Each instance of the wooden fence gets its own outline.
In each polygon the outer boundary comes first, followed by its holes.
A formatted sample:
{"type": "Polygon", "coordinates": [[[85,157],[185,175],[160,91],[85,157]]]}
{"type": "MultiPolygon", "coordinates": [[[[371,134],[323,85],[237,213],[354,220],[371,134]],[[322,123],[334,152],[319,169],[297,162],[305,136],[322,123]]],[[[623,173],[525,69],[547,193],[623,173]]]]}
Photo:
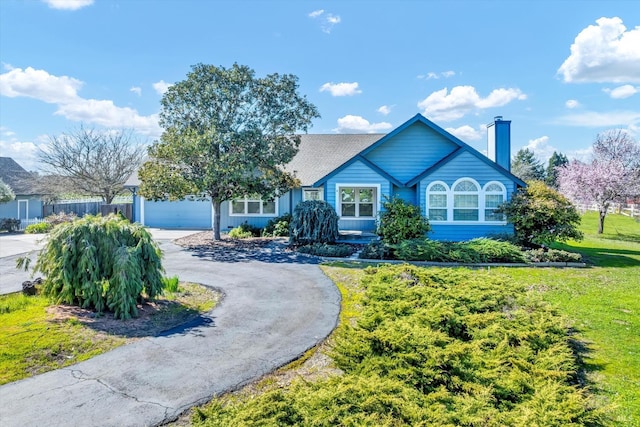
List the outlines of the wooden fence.
{"type": "Polygon", "coordinates": [[[133,218],[133,214],[132,203],[110,204],[109,205],[105,204],[101,201],[88,201],[84,202],[78,201],[77,202],[65,203],[59,203],[43,205],[43,217],[45,217],[55,213],[74,213],[79,217],[89,214],[93,215],[100,214],[105,216],[111,213],[121,213],[132,222],[133,218]]]}

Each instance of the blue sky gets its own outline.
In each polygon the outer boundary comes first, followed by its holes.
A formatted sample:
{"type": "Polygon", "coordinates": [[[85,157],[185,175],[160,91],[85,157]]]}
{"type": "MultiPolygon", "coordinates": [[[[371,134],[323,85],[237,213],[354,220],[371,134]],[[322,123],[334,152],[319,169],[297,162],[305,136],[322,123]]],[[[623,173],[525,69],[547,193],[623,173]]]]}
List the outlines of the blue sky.
{"type": "Polygon", "coordinates": [[[49,137],[84,126],[110,129],[133,128],[142,140],[151,142],[162,134],[157,122],[161,96],[168,85],[184,79],[194,63],[230,66],[235,62],[252,67],[260,77],[273,72],[297,74],[301,90],[318,108],[323,118],[315,120],[311,133],[357,132],[388,132],[419,112],[481,151],[486,147],[486,126],[497,114],[512,122],[512,154],[526,145],[544,161],[555,149],[573,157],[585,157],[597,133],[612,128],[626,129],[640,140],[640,1],[328,1],[50,0],[0,0],[0,155],[12,157],[29,170],[38,169],[34,153],[49,137]]]}

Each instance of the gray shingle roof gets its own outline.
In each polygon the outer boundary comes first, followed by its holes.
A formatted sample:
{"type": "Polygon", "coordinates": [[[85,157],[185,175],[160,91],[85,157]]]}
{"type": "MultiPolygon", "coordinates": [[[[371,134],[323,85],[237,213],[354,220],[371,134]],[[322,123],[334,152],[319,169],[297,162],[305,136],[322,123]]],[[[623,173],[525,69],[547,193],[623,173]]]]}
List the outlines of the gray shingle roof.
{"type": "Polygon", "coordinates": [[[35,189],[36,177],[31,173],[27,171],[11,158],[9,157],[0,157],[0,177],[12,190],[17,195],[28,195],[37,194],[35,189]]]}
{"type": "Polygon", "coordinates": [[[302,134],[298,153],[286,167],[287,171],[293,173],[301,182],[301,186],[310,186],[349,160],[354,156],[380,139],[385,134],[302,134]]]}

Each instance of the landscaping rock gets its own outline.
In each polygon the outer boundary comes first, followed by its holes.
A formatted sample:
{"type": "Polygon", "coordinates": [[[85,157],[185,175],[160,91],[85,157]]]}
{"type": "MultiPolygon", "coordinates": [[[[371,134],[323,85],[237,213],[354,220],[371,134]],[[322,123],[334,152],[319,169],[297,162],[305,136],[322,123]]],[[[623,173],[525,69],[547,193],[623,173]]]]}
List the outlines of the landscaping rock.
{"type": "Polygon", "coordinates": [[[29,296],[37,294],[37,290],[36,285],[34,282],[30,281],[26,281],[22,282],[22,293],[29,296]]]}

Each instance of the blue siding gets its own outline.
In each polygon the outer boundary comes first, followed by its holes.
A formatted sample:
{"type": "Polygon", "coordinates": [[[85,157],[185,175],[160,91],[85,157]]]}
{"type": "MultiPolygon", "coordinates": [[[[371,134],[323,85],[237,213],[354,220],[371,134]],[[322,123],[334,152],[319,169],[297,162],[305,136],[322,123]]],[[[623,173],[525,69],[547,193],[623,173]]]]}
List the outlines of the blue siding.
{"type": "Polygon", "coordinates": [[[510,171],[510,162],[511,158],[510,151],[511,144],[510,137],[510,121],[496,120],[495,123],[496,156],[496,163],[506,169],[510,171]]]}
{"type": "MultiPolygon", "coordinates": [[[[391,197],[391,183],[386,179],[360,161],[357,161],[352,164],[332,177],[328,180],[325,189],[325,200],[337,210],[337,184],[356,184],[379,185],[381,194],[377,196],[379,200],[384,200],[384,196],[391,197]]],[[[376,219],[347,219],[339,221],[339,228],[345,230],[355,230],[368,231],[375,230],[376,226],[376,219]]],[[[377,208],[379,211],[380,207],[378,204],[377,208]]]]}
{"type": "MultiPolygon", "coordinates": [[[[444,181],[450,188],[457,179],[468,177],[475,179],[482,186],[491,181],[497,181],[503,184],[507,190],[506,199],[509,200],[517,185],[507,176],[483,162],[479,161],[476,157],[468,152],[464,152],[459,155],[421,180],[418,191],[419,203],[422,212],[426,215],[426,190],[429,184],[434,181],[444,181]]],[[[435,232],[430,236],[435,239],[459,241],[490,234],[507,233],[512,233],[514,228],[510,225],[490,224],[477,223],[479,224],[431,224],[435,232]]]]}
{"type": "Polygon", "coordinates": [[[416,192],[417,186],[407,187],[400,187],[393,185],[393,196],[398,197],[410,204],[416,204],[417,199],[416,196],[416,192]]]}
{"type": "Polygon", "coordinates": [[[365,155],[366,158],[403,183],[407,182],[414,178],[457,148],[456,144],[448,140],[438,133],[420,122],[416,122],[412,125],[365,155]]]}
{"type": "Polygon", "coordinates": [[[28,200],[27,212],[28,219],[41,218],[42,216],[42,201],[38,197],[30,196],[21,196],[19,195],[12,201],[0,204],[0,218],[7,218],[18,219],[18,201],[28,200]]]}
{"type": "Polygon", "coordinates": [[[431,224],[432,230],[428,235],[429,238],[435,240],[458,241],[467,240],[475,238],[501,234],[513,234],[514,229],[512,224],[501,225],[485,224],[480,224],[472,226],[463,226],[451,224],[431,224]]]}

